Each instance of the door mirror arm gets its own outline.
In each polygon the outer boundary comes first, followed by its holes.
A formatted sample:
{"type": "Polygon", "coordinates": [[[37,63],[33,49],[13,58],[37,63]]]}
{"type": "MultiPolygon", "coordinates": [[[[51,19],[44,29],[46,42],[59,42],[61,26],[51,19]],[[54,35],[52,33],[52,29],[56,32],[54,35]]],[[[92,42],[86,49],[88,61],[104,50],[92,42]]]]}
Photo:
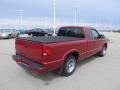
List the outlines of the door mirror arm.
{"type": "Polygon", "coordinates": [[[101,39],[99,38],[104,38],[106,37],[102,34],[100,34],[98,38],[101,39]]]}

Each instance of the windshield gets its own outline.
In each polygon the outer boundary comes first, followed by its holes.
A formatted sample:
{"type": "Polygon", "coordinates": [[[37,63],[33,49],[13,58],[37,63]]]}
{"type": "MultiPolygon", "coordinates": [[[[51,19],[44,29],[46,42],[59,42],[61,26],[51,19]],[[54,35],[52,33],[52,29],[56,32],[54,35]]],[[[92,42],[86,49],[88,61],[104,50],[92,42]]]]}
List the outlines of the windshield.
{"type": "Polygon", "coordinates": [[[58,36],[63,36],[76,37],[84,38],[84,32],[83,28],[73,28],[69,27],[71,28],[61,28],[59,31],[58,36]]]}

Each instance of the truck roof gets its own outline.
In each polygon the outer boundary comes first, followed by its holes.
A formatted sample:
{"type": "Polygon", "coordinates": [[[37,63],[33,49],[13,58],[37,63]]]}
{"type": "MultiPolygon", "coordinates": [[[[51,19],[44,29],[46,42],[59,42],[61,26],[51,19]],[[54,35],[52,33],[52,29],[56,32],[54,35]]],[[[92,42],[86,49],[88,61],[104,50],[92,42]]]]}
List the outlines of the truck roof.
{"type": "Polygon", "coordinates": [[[60,28],[78,28],[89,29],[87,30],[91,29],[95,29],[95,28],[88,26],[64,26],[60,28]]]}
{"type": "Polygon", "coordinates": [[[60,27],[63,28],[92,28],[88,26],[62,26],[64,27],[60,27]]]}

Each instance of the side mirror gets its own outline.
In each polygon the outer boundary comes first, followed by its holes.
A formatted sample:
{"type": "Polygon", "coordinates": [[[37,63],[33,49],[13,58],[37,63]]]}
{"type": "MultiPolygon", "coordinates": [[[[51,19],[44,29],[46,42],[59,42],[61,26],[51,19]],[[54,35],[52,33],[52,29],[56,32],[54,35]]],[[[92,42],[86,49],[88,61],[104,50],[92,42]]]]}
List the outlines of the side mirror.
{"type": "Polygon", "coordinates": [[[100,33],[99,38],[105,38],[105,37],[102,33],[101,35],[100,33]]]}

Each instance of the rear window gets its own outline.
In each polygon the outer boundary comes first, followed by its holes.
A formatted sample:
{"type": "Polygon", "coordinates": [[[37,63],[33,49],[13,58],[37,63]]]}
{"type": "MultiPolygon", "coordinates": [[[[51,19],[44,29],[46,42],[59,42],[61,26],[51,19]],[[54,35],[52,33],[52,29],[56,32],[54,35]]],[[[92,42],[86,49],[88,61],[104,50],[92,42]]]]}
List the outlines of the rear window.
{"type": "Polygon", "coordinates": [[[77,37],[84,38],[85,36],[84,37],[84,32],[83,28],[73,28],[69,27],[71,28],[61,28],[58,33],[58,36],[64,36],[73,37],[77,37]]]}

